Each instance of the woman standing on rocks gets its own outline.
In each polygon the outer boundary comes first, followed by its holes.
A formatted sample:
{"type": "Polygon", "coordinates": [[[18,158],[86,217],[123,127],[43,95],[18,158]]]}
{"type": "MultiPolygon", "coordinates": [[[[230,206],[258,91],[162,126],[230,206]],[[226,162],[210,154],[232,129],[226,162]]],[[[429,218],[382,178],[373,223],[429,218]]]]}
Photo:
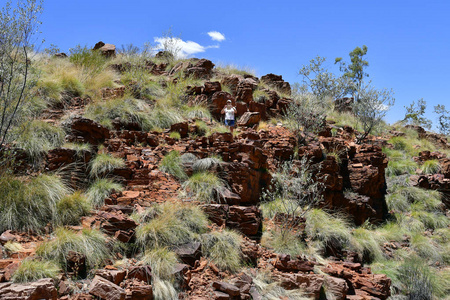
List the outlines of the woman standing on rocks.
{"type": "Polygon", "coordinates": [[[235,115],[237,112],[236,108],[232,106],[232,102],[231,100],[227,100],[227,102],[226,106],[222,109],[221,114],[225,114],[225,125],[229,127],[231,133],[233,134],[233,131],[235,123],[235,115]]]}

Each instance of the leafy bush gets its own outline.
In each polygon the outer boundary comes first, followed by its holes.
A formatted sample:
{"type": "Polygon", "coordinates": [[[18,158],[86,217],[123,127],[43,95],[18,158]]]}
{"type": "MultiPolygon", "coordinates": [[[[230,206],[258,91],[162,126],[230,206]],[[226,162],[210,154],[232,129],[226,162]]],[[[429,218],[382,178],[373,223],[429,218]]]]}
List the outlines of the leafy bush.
{"type": "Polygon", "coordinates": [[[74,194],[63,197],[56,205],[56,215],[54,221],[56,225],[75,225],[79,224],[81,217],[86,215],[90,212],[91,208],[90,202],[86,198],[81,192],[75,192],[74,194]]]}
{"type": "Polygon", "coordinates": [[[174,176],[180,180],[188,179],[187,178],[187,176],[182,166],[180,154],[177,150],[173,150],[163,158],[160,164],[161,171],[168,173],[174,176]]]}
{"type": "Polygon", "coordinates": [[[106,238],[100,231],[92,229],[84,229],[81,233],[77,233],[69,229],[61,228],[57,228],[55,231],[55,237],[54,239],[40,245],[37,249],[36,253],[46,259],[52,260],[56,261],[65,271],[67,268],[67,262],[66,258],[70,250],[86,256],[86,266],[90,269],[96,268],[103,264],[105,260],[110,258],[112,254],[106,238]]]}
{"type": "Polygon", "coordinates": [[[125,166],[125,164],[124,160],[120,158],[114,157],[108,154],[98,154],[95,158],[91,160],[90,165],[90,176],[93,177],[98,178],[106,176],[110,173],[115,169],[117,168],[121,168],[125,166]]]}
{"type": "Polygon", "coordinates": [[[152,275],[157,277],[161,279],[170,280],[173,276],[173,271],[178,261],[176,253],[165,248],[156,248],[149,250],[145,251],[144,255],[140,260],[140,262],[146,265],[151,265],[152,275]]]}
{"type": "Polygon", "coordinates": [[[180,140],[181,138],[181,137],[180,133],[175,131],[176,132],[171,132],[169,136],[171,138],[176,140],[180,140]]]}
{"type": "Polygon", "coordinates": [[[104,205],[104,199],[108,197],[114,191],[122,191],[123,189],[122,185],[113,181],[112,179],[104,178],[100,179],[97,179],[91,184],[86,193],[88,201],[95,207],[99,207],[104,205]]]}
{"type": "Polygon", "coordinates": [[[218,267],[223,270],[228,270],[232,272],[238,271],[242,267],[241,258],[241,236],[235,232],[228,230],[216,231],[201,235],[202,247],[202,253],[218,267]]]}
{"type": "Polygon", "coordinates": [[[24,231],[28,230],[39,231],[43,229],[46,225],[54,216],[56,212],[56,206],[60,199],[70,192],[58,176],[41,175],[32,179],[28,182],[22,181],[9,175],[2,175],[0,179],[0,212],[0,231],[11,230],[19,230],[24,231]]]}
{"type": "Polygon", "coordinates": [[[136,229],[136,236],[137,244],[144,249],[148,248],[163,247],[171,247],[187,243],[195,239],[200,234],[204,232],[208,223],[207,218],[204,213],[199,207],[178,204],[168,202],[151,208],[142,215],[137,216],[138,220],[146,223],[141,223],[136,229]]]}
{"type": "Polygon", "coordinates": [[[20,148],[24,149],[33,162],[39,162],[41,159],[43,154],[52,149],[60,146],[64,143],[65,134],[63,130],[46,122],[38,120],[35,120],[27,124],[25,124],[21,127],[16,129],[15,132],[17,144],[20,148]]]}
{"type": "Polygon", "coordinates": [[[14,273],[11,279],[12,282],[18,283],[31,282],[36,281],[40,279],[47,278],[56,278],[58,275],[60,270],[56,263],[49,261],[43,260],[25,259],[14,273]]]}

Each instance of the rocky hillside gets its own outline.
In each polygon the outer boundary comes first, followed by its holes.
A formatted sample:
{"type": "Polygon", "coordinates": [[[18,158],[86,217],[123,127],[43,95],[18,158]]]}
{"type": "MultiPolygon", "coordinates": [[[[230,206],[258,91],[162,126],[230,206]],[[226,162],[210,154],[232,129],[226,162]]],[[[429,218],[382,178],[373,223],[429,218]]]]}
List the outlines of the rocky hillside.
{"type": "Polygon", "coordinates": [[[450,146],[446,138],[427,132],[420,127],[384,126],[378,136],[370,136],[362,145],[354,142],[359,129],[344,100],[330,106],[327,120],[318,133],[303,133],[302,144],[283,113],[296,96],[282,76],[270,74],[259,77],[228,66],[217,67],[207,59],[176,60],[167,53],[162,52],[151,58],[116,52],[114,45],[99,43],[92,50],[80,48],[69,55],[39,56],[32,62],[41,75],[2,155],[10,168],[3,171],[0,181],[0,299],[330,299],[416,299],[426,288],[436,299],[445,297],[449,291],[449,246],[450,146]],[[228,99],[237,109],[237,126],[232,135],[223,125],[221,111],[228,99]]]}

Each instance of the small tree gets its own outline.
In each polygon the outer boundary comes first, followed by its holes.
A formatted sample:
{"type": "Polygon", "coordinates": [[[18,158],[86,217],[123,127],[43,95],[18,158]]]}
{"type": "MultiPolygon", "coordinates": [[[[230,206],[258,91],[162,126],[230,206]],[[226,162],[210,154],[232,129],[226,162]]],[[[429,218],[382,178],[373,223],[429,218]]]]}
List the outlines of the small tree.
{"type": "Polygon", "coordinates": [[[341,72],[344,72],[343,76],[348,78],[352,80],[354,84],[353,91],[355,99],[357,101],[358,97],[357,91],[361,89],[363,82],[364,77],[368,77],[368,74],[363,70],[369,65],[368,61],[364,60],[363,58],[367,53],[368,49],[366,45],[363,45],[363,48],[357,47],[349,53],[351,64],[346,64],[348,63],[343,62],[341,57],[335,58],[335,64],[339,63],[341,72]]]}
{"type": "Polygon", "coordinates": [[[327,97],[334,99],[343,97],[353,91],[353,82],[346,76],[337,77],[326,69],[323,65],[326,60],[325,58],[318,56],[311,60],[309,65],[305,65],[300,69],[299,74],[303,76],[303,89],[310,92],[323,101],[327,97]]]}
{"type": "Polygon", "coordinates": [[[421,126],[427,129],[431,129],[432,124],[430,120],[424,117],[425,112],[426,108],[426,100],[425,102],[422,98],[417,101],[417,105],[414,100],[409,106],[405,106],[406,112],[405,117],[403,120],[403,122],[415,125],[421,126]]]}
{"type": "Polygon", "coordinates": [[[263,200],[268,202],[273,201],[278,201],[279,205],[276,209],[280,214],[277,215],[283,224],[282,232],[287,233],[297,225],[295,221],[296,217],[302,217],[311,209],[322,200],[323,183],[317,181],[312,171],[312,167],[311,163],[305,155],[301,160],[292,160],[282,163],[277,172],[273,175],[272,182],[272,186],[270,192],[263,193],[263,200]]]}
{"type": "Polygon", "coordinates": [[[17,121],[17,115],[20,108],[27,98],[28,91],[32,83],[30,79],[30,73],[31,63],[29,55],[33,48],[33,35],[37,32],[37,28],[39,24],[38,17],[42,10],[42,3],[35,0],[27,0],[23,1],[18,1],[13,9],[11,1],[7,1],[0,13],[0,152],[2,151],[11,126],[17,121]]]}
{"type": "Polygon", "coordinates": [[[319,132],[325,125],[326,121],[326,108],[322,105],[320,101],[314,94],[306,93],[302,93],[300,94],[296,94],[287,108],[285,112],[286,122],[287,120],[287,126],[294,130],[294,131],[297,136],[299,145],[305,143],[306,134],[319,132]]]}
{"type": "Polygon", "coordinates": [[[446,110],[445,105],[444,105],[438,104],[440,105],[434,106],[434,112],[438,115],[438,119],[439,127],[438,126],[439,131],[443,134],[448,135],[450,134],[450,111],[446,110]]]}
{"type": "Polygon", "coordinates": [[[395,101],[393,97],[393,91],[384,89],[382,90],[377,90],[369,85],[362,85],[357,91],[359,99],[353,103],[353,113],[361,124],[363,129],[363,133],[357,137],[357,144],[361,143],[382,121],[386,114],[390,106],[394,105],[395,101]]]}

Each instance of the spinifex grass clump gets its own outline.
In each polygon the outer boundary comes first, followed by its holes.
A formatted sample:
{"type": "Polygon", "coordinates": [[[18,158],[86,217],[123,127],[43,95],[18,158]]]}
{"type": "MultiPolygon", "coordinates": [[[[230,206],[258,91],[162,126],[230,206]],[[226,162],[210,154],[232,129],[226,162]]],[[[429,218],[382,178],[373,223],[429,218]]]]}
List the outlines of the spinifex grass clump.
{"type": "Polygon", "coordinates": [[[90,173],[91,177],[98,178],[107,176],[110,173],[115,169],[117,168],[121,168],[125,166],[125,163],[123,159],[112,156],[108,154],[98,154],[95,158],[91,160],[90,165],[90,173]]]}
{"type": "Polygon", "coordinates": [[[241,245],[242,239],[240,235],[235,232],[228,230],[222,231],[214,231],[201,236],[203,254],[215,264],[219,269],[228,270],[234,272],[238,271],[242,266],[242,260],[241,245]]]}
{"type": "Polygon", "coordinates": [[[183,183],[183,189],[187,195],[187,196],[199,201],[209,203],[214,202],[214,195],[217,194],[220,189],[226,186],[225,182],[221,179],[214,173],[206,171],[201,171],[193,174],[188,180],[183,183]]]}
{"type": "Polygon", "coordinates": [[[52,260],[56,261],[65,271],[67,268],[67,256],[70,251],[78,253],[86,257],[86,266],[91,269],[101,266],[106,260],[112,257],[111,248],[105,236],[100,231],[92,229],[85,229],[78,233],[69,229],[61,228],[62,227],[55,229],[55,238],[39,246],[36,253],[46,259],[52,260]]]}
{"type": "Polygon", "coordinates": [[[156,276],[161,279],[168,280],[172,278],[174,268],[178,261],[176,253],[166,248],[156,248],[145,251],[144,254],[140,260],[140,262],[146,265],[151,265],[152,275],[156,276]]]}
{"type": "Polygon", "coordinates": [[[69,190],[59,177],[55,176],[43,175],[34,178],[29,181],[23,181],[12,176],[8,175],[2,175],[0,179],[0,231],[11,230],[27,230],[40,231],[56,216],[57,204],[64,196],[70,192],[69,190]]]}
{"type": "Polygon", "coordinates": [[[81,217],[86,215],[90,212],[91,208],[91,203],[87,199],[82,193],[78,191],[71,195],[68,195],[62,198],[56,205],[56,212],[54,222],[57,225],[75,225],[79,224],[81,217]]]}
{"type": "Polygon", "coordinates": [[[16,128],[14,135],[16,135],[16,140],[19,147],[25,150],[28,155],[34,163],[40,162],[43,154],[52,149],[61,146],[64,142],[65,132],[60,128],[52,125],[46,122],[38,120],[31,121],[33,122],[23,124],[21,127],[16,128]]]}
{"type": "Polygon", "coordinates": [[[174,150],[170,152],[162,159],[162,160],[160,164],[161,171],[168,173],[172,175],[181,180],[183,180],[187,179],[187,176],[183,168],[180,154],[178,151],[174,150]]]}
{"type": "Polygon", "coordinates": [[[117,98],[112,100],[94,102],[86,107],[86,117],[94,120],[111,129],[113,128],[113,122],[116,118],[123,124],[137,124],[145,131],[150,131],[153,127],[150,115],[152,112],[149,105],[145,101],[129,98],[117,98]]]}
{"type": "Polygon", "coordinates": [[[36,281],[43,278],[55,278],[58,276],[60,269],[56,263],[52,261],[31,259],[25,259],[20,265],[13,275],[10,281],[17,283],[31,282],[36,281]]]}
{"type": "Polygon", "coordinates": [[[150,207],[148,212],[135,216],[139,221],[143,222],[136,229],[136,242],[144,249],[159,247],[171,247],[187,243],[196,239],[198,235],[206,231],[206,227],[208,223],[207,217],[201,209],[196,206],[184,205],[168,202],[151,208],[150,207]]]}
{"type": "Polygon", "coordinates": [[[123,189],[122,185],[113,181],[112,179],[106,178],[100,178],[102,179],[97,179],[91,184],[86,193],[87,198],[91,204],[95,207],[99,207],[104,205],[105,198],[109,197],[113,191],[122,191],[123,189]]]}

